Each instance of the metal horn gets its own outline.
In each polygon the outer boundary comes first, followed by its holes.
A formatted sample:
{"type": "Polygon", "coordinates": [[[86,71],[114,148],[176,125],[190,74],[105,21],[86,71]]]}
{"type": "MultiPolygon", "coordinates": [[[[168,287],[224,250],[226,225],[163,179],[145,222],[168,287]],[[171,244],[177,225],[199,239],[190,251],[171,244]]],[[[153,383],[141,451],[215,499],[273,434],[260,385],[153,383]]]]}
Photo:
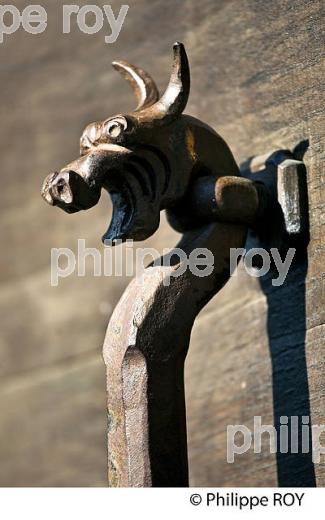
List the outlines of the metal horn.
{"type": "Polygon", "coordinates": [[[159,92],[155,83],[149,74],[142,69],[134,66],[125,61],[119,60],[112,63],[113,67],[129,82],[135,94],[138,104],[135,112],[145,109],[156,103],[159,99],[159,92]]]}
{"type": "Polygon", "coordinates": [[[165,92],[157,102],[148,108],[138,113],[137,116],[140,122],[155,122],[166,123],[173,120],[181,114],[185,108],[189,97],[190,89],[190,72],[188,59],[183,43],[176,42],[173,47],[174,55],[173,67],[169,84],[165,92]]]}

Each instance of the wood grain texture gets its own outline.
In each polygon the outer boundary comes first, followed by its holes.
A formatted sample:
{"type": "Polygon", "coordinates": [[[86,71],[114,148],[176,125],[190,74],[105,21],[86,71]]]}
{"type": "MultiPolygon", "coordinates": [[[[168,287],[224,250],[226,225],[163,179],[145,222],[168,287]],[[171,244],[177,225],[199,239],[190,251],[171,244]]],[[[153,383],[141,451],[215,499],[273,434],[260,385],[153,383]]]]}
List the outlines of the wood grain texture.
{"type": "MultiPolygon", "coordinates": [[[[92,212],[71,216],[49,210],[38,195],[43,176],[77,156],[79,135],[87,123],[133,107],[133,99],[128,88],[108,65],[115,58],[124,58],[148,70],[163,90],[169,77],[170,47],[175,40],[185,41],[192,68],[192,92],[187,112],[211,124],[228,142],[238,161],[277,148],[295,148],[301,141],[310,141],[304,159],[307,167],[310,229],[308,261],[297,261],[284,287],[273,288],[269,277],[261,281],[248,277],[243,269],[202,312],[193,331],[186,382],[191,485],[325,485],[325,464],[311,466],[309,457],[277,458],[264,450],[259,454],[249,452],[228,465],[225,460],[226,425],[235,423],[251,425],[254,415],[261,415],[264,423],[270,424],[282,414],[310,414],[313,424],[325,424],[324,387],[324,303],[322,274],[324,263],[324,130],[324,34],[322,30],[324,5],[320,0],[275,1],[251,0],[179,0],[138,0],[132,4],[119,38],[113,45],[104,45],[105,31],[88,37],[73,27],[71,35],[61,35],[61,8],[64,1],[44,1],[50,23],[44,35],[30,36],[21,30],[0,45],[1,114],[1,239],[0,438],[0,485],[106,485],[106,471],[103,367],[100,351],[109,315],[126,283],[125,278],[67,278],[55,290],[49,287],[50,247],[72,247],[75,251],[77,238],[86,238],[88,247],[99,246],[109,218],[110,206],[106,198],[92,212]]],[[[176,236],[163,220],[162,227],[149,243],[160,249],[176,244],[176,236]]],[[[23,8],[26,3],[20,0],[14,5],[23,8]]],[[[121,4],[113,0],[113,9],[121,4]]]]}

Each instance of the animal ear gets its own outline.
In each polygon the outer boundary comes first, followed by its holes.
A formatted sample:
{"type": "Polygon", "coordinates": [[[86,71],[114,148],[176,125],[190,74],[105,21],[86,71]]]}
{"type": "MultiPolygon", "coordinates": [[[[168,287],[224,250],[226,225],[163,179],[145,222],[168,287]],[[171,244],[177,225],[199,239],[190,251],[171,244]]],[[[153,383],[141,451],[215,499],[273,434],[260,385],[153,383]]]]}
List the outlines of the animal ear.
{"type": "Polygon", "coordinates": [[[112,64],[115,69],[121,74],[123,78],[127,80],[131,86],[138,102],[138,105],[135,111],[140,111],[153,105],[159,100],[159,91],[154,81],[149,74],[142,69],[134,66],[124,61],[114,61],[112,64]]]}

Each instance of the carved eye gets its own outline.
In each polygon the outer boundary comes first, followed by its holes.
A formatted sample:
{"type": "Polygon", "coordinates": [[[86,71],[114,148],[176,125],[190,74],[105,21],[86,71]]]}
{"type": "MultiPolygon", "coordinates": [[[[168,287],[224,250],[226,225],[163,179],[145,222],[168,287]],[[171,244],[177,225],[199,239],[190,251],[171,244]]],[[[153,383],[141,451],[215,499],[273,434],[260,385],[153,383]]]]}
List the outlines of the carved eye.
{"type": "Polygon", "coordinates": [[[113,119],[106,122],[105,125],[105,132],[108,137],[114,138],[118,138],[127,128],[127,122],[125,118],[122,117],[118,117],[113,119]]]}

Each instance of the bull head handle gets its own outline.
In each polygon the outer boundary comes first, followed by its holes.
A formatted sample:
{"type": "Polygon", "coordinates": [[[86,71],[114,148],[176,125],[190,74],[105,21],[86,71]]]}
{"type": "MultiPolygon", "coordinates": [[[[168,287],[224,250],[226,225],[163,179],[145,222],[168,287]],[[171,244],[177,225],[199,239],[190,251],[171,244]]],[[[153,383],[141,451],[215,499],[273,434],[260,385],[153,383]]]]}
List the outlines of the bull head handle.
{"type": "Polygon", "coordinates": [[[170,222],[179,232],[197,226],[202,221],[202,215],[197,215],[197,221],[193,222],[193,212],[187,200],[190,185],[203,176],[212,179],[213,186],[223,176],[239,176],[239,171],[231,152],[224,140],[211,128],[195,118],[183,114],[190,93],[190,70],[185,48],[180,42],[173,45],[173,66],[169,83],[164,94],[160,97],[155,83],[149,75],[141,69],[122,61],[116,61],[112,64],[132,86],[138,102],[137,108],[131,113],[118,115],[88,125],[81,136],[80,157],[61,170],[50,175],[44,181],[42,195],[49,204],[58,206],[69,213],[90,208],[99,202],[102,187],[109,191],[113,204],[113,218],[102,240],[144,240],[153,234],[159,226],[161,210],[166,209],[170,222]]]}

